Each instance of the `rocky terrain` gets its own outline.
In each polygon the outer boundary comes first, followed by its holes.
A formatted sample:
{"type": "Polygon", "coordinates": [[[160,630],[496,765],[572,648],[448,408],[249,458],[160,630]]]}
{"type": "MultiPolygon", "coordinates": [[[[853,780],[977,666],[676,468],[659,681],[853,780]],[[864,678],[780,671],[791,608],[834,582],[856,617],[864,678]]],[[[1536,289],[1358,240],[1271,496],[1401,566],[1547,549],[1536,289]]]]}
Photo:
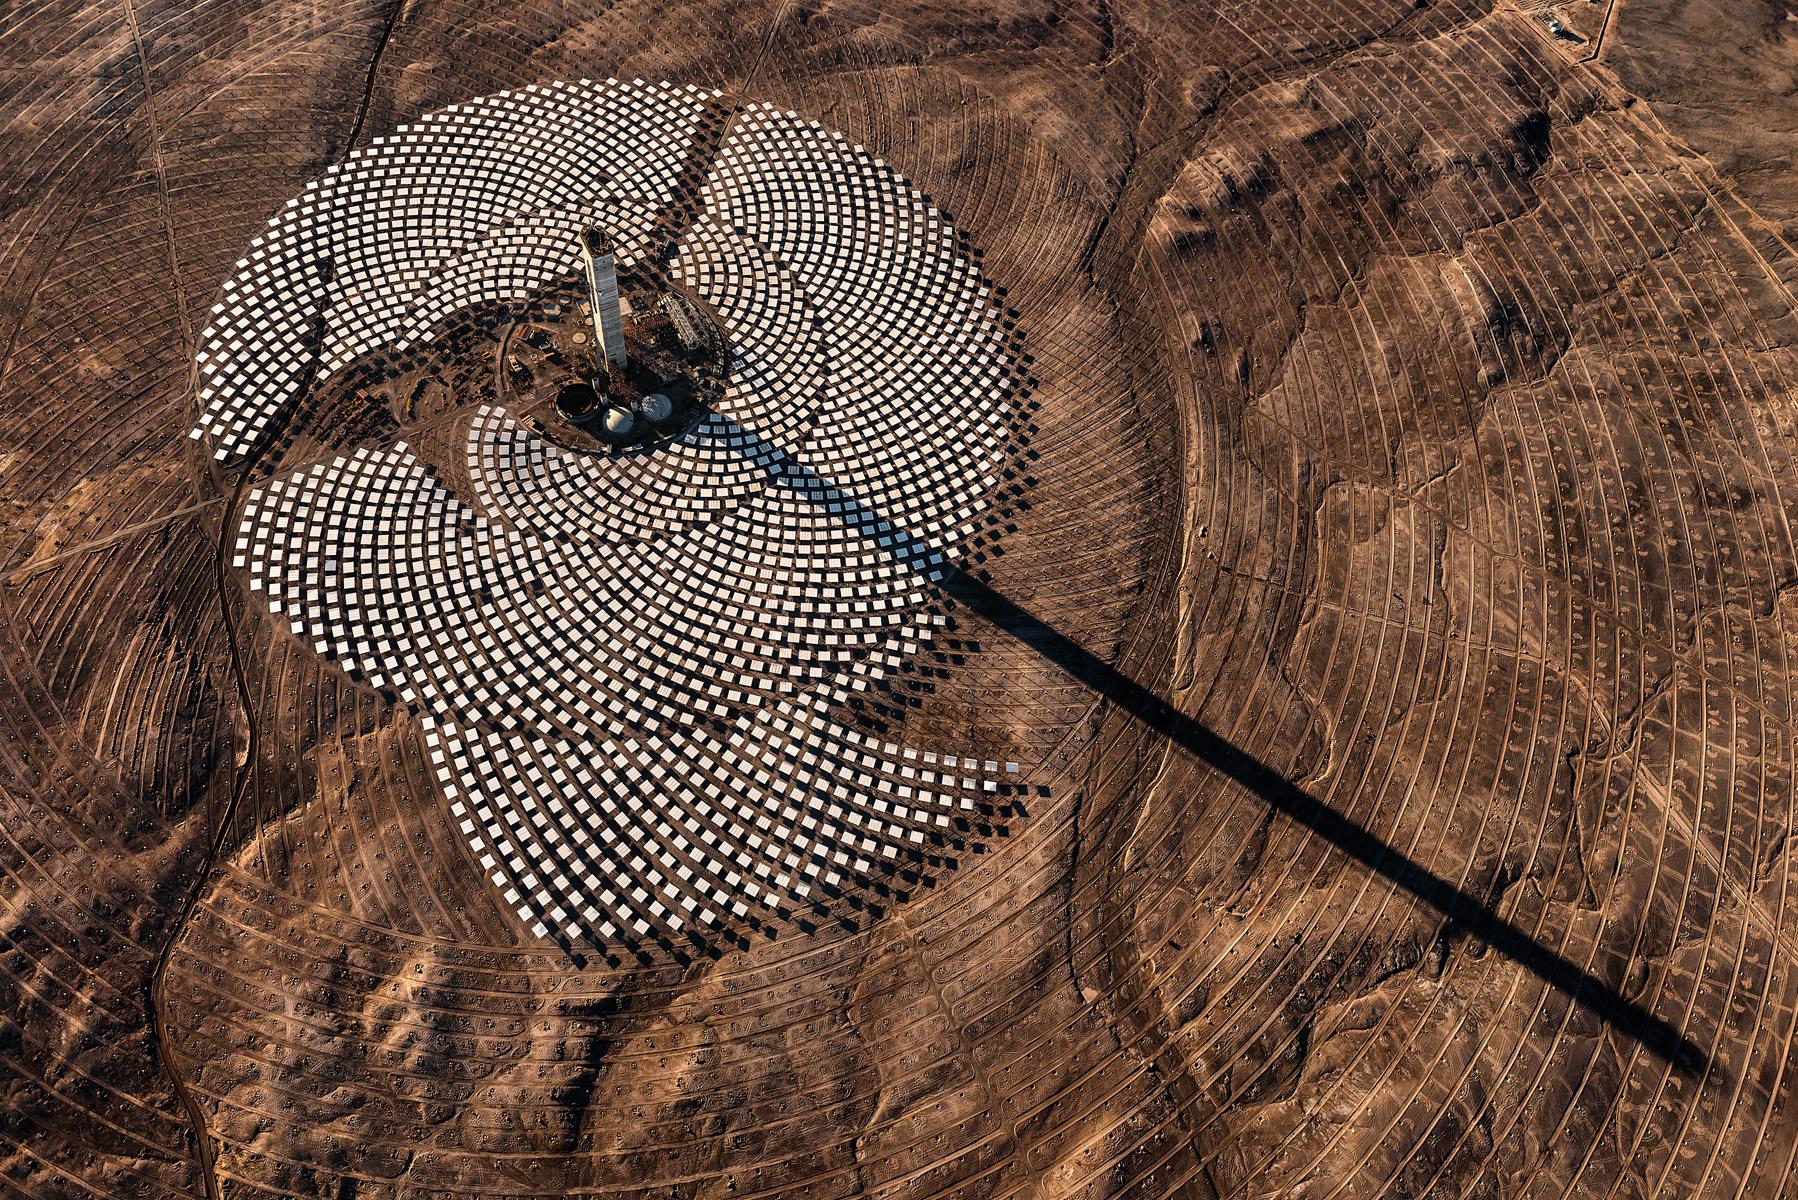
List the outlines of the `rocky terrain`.
{"type": "Polygon", "coordinates": [[[1798,24],[1781,3],[1159,2],[763,0],[595,5],[450,0],[25,2],[0,15],[0,724],[0,1180],[18,1197],[1468,1197],[1777,1197],[1795,1188],[1791,1061],[1798,973],[1798,846],[1793,845],[1798,663],[1798,320],[1793,181],[1798,24]],[[406,423],[318,404],[266,462],[219,464],[195,441],[195,347],[221,286],[272,212],[371,138],[445,106],[534,82],[609,76],[688,82],[788,108],[866,145],[949,213],[1002,299],[1027,362],[1029,410],[995,550],[941,590],[950,632],[842,717],[897,741],[963,745],[1022,764],[1023,794],[874,888],[693,955],[648,946],[582,958],[532,933],[491,893],[435,789],[418,713],[313,653],[252,595],[224,552],[247,482],[406,423]]]}

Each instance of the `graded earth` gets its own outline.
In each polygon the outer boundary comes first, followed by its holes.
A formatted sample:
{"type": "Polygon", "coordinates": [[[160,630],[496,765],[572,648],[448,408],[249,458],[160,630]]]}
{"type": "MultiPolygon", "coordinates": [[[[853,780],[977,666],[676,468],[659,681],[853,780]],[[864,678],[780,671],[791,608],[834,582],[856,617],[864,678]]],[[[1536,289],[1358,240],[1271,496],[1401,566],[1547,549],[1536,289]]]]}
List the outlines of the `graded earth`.
{"type": "Polygon", "coordinates": [[[0,12],[0,1194],[32,1198],[468,1200],[580,1197],[1752,1198],[1798,1195],[1792,1046],[1798,1009],[1798,253],[1798,11],[1766,0],[1186,0],[629,0],[21,1],[0,12]]]}

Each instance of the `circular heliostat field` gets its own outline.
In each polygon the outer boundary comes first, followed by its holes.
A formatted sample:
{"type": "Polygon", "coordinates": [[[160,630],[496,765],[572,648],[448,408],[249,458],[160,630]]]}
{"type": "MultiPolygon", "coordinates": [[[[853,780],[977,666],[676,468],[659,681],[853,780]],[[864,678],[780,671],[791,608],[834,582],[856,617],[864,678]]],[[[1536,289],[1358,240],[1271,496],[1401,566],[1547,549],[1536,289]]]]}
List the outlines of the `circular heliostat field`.
{"type": "MultiPolygon", "coordinates": [[[[489,392],[455,397],[446,417],[468,408],[462,462],[440,469],[401,440],[278,471],[245,499],[232,562],[298,639],[417,710],[451,820],[492,884],[535,934],[603,944],[625,933],[659,938],[798,907],[918,860],[983,814],[1016,768],[962,749],[900,745],[845,724],[832,711],[928,645],[942,619],[929,596],[943,565],[983,528],[1014,448],[1021,377],[994,298],[936,208],[869,152],[793,114],[670,85],[584,81],[505,93],[456,106],[375,142],[293,199],[252,247],[202,336],[200,437],[225,461],[255,453],[332,372],[376,351],[393,357],[476,305],[530,304],[577,261],[583,228],[613,229],[624,269],[651,259],[722,318],[730,349],[726,391],[686,433],[623,458],[583,454],[524,428],[489,392]]],[[[621,409],[606,430],[622,437],[637,414],[621,409]]]]}
{"type": "Polygon", "coordinates": [[[634,1197],[1748,1199],[1794,1192],[1794,824],[1798,330],[1789,105],[1793,23],[1754,4],[1078,3],[655,2],[26,4],[0,22],[8,102],[0,270],[0,1191],[22,1197],[424,1200],[634,1197]]]}

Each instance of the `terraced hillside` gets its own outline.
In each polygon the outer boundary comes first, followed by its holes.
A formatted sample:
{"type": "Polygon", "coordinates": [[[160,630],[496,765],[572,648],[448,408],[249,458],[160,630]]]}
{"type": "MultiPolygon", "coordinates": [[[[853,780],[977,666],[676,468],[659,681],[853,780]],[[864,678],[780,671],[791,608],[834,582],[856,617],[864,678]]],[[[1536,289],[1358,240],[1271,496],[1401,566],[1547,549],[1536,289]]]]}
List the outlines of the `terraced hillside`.
{"type": "Polygon", "coordinates": [[[365,2],[24,2],[0,21],[0,1011],[0,1190],[24,1197],[1612,1197],[1780,1197],[1798,1187],[1791,1075],[1798,960],[1794,674],[1798,674],[1798,261],[1788,244],[1798,22],[1769,3],[1218,2],[365,2]],[[611,235],[636,297],[655,280],[724,332],[729,378],[687,429],[625,452],[555,437],[514,396],[551,393],[581,301],[580,229],[611,235]]]}

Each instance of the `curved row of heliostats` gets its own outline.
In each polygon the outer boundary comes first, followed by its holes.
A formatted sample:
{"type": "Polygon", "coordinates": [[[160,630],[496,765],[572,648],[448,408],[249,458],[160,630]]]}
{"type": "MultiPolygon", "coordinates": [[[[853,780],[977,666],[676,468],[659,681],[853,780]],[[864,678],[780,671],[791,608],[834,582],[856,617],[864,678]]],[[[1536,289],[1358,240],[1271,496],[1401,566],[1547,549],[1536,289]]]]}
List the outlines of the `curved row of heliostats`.
{"type": "MultiPolygon", "coordinates": [[[[1017,768],[873,740],[831,716],[836,704],[877,681],[927,642],[941,618],[928,611],[931,579],[980,525],[1010,449],[1011,363],[992,299],[938,211],[874,156],[793,114],[754,104],[733,112],[673,266],[678,278],[717,309],[732,341],[732,382],[716,413],[657,452],[589,457],[549,444],[489,403],[467,425],[468,498],[452,493],[405,444],[364,449],[270,480],[245,503],[234,560],[301,639],[419,709],[451,813],[494,884],[538,936],[661,936],[844,885],[928,842],[1017,768]]],[[[526,300],[578,268],[577,230],[595,222],[612,229],[625,266],[649,249],[713,93],[665,85],[610,81],[537,87],[456,106],[359,152],[279,213],[226,289],[200,353],[204,414],[197,430],[222,458],[246,453],[272,432],[310,373],[326,376],[367,353],[426,341],[441,318],[476,304],[526,300]]]]}

